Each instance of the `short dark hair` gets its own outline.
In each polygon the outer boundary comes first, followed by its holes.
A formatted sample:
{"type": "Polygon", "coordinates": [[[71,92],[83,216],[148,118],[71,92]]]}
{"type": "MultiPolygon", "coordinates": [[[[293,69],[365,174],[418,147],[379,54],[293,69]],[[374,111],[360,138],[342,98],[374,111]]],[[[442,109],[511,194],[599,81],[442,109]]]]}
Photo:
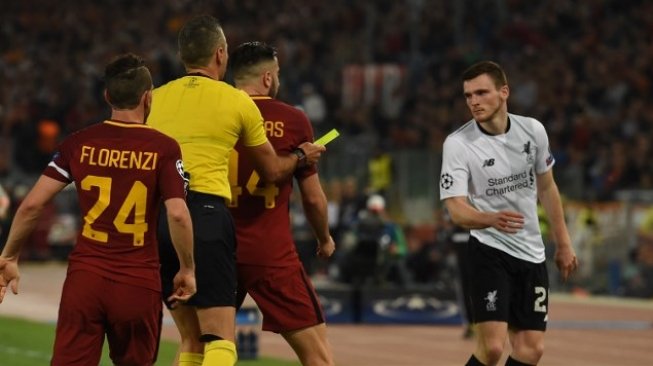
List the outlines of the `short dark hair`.
{"type": "Polygon", "coordinates": [[[108,101],[114,108],[123,109],[135,109],[139,104],[144,92],[152,88],[152,79],[149,71],[141,57],[131,53],[127,53],[116,57],[106,66],[104,77],[107,93],[108,101]]]}
{"type": "Polygon", "coordinates": [[[474,64],[467,69],[463,72],[462,77],[463,82],[473,79],[481,75],[486,74],[493,80],[495,85],[497,89],[503,86],[508,85],[508,81],[505,73],[499,64],[495,62],[491,61],[481,61],[474,64]]]}
{"type": "Polygon", "coordinates": [[[275,48],[263,42],[253,41],[255,42],[245,42],[236,47],[231,56],[229,62],[235,80],[236,79],[241,79],[250,76],[249,74],[253,72],[252,68],[263,62],[273,61],[277,55],[277,52],[275,48]]]}
{"type": "Polygon", "coordinates": [[[217,19],[209,15],[200,15],[188,21],[181,29],[178,36],[178,45],[181,58],[183,63],[188,67],[202,67],[208,65],[216,50],[221,40],[226,41],[220,24],[217,19]]]}

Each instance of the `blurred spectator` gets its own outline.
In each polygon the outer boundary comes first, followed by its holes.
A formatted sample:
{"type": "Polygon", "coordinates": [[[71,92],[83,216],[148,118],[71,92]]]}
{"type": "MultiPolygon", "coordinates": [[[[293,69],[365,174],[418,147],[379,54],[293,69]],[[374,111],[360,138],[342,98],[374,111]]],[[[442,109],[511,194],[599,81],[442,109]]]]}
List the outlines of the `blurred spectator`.
{"type": "Polygon", "coordinates": [[[364,285],[368,284],[379,285],[390,283],[401,285],[407,285],[410,281],[409,275],[404,262],[406,254],[406,241],[401,227],[389,219],[385,211],[385,200],[382,196],[374,194],[369,197],[366,204],[366,209],[360,212],[358,221],[356,223],[354,232],[357,243],[345,254],[340,263],[340,280],[357,285],[364,285]]]}
{"type": "Polygon", "coordinates": [[[380,195],[387,199],[389,195],[388,192],[393,181],[393,165],[392,158],[388,151],[381,146],[377,145],[371,158],[368,163],[368,188],[371,193],[379,194],[380,195]]]}
{"type": "Polygon", "coordinates": [[[594,260],[596,250],[601,241],[600,231],[598,219],[593,202],[588,202],[580,211],[574,224],[574,233],[573,244],[580,262],[586,264],[579,267],[576,277],[571,279],[572,282],[582,286],[586,286],[593,276],[594,260]]]}
{"type": "Polygon", "coordinates": [[[323,187],[325,187],[328,202],[327,203],[328,217],[329,227],[331,232],[335,234],[338,226],[340,213],[340,205],[342,197],[342,185],[340,180],[335,179],[326,184],[322,184],[323,187]]]}
{"type": "Polygon", "coordinates": [[[453,243],[454,233],[456,228],[447,215],[444,210],[436,210],[434,217],[436,224],[423,225],[415,226],[411,228],[409,236],[411,243],[407,259],[407,266],[412,276],[414,282],[423,284],[434,283],[450,280],[454,281],[458,278],[458,274],[454,276],[447,270],[452,269],[448,260],[449,255],[453,253],[453,243]]]}
{"type": "Polygon", "coordinates": [[[338,225],[335,232],[334,241],[340,245],[348,245],[347,235],[352,231],[358,219],[360,211],[365,208],[365,196],[359,191],[357,179],[351,175],[342,180],[341,192],[339,206],[339,210],[338,225]]]}
{"type": "Polygon", "coordinates": [[[632,253],[631,260],[634,264],[635,272],[628,275],[624,295],[645,298],[653,298],[653,205],[647,211],[643,220],[638,229],[638,239],[637,246],[632,253]]]}
{"type": "Polygon", "coordinates": [[[304,111],[313,125],[314,131],[316,138],[319,138],[323,133],[327,132],[326,126],[324,126],[327,113],[326,103],[322,95],[317,92],[314,86],[310,83],[305,83],[301,88],[302,95],[301,106],[304,111]]]}

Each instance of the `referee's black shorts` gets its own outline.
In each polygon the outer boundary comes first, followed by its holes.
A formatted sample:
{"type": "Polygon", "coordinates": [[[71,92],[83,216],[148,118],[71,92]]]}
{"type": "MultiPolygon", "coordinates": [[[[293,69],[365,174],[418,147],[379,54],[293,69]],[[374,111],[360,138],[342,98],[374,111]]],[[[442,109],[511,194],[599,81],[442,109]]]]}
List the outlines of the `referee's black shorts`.
{"type": "MultiPolygon", "coordinates": [[[[213,195],[189,191],[186,198],[193,224],[194,242],[194,252],[196,268],[197,293],[189,300],[188,304],[201,308],[220,306],[235,306],[237,285],[236,270],[236,237],[234,223],[224,198],[213,195]]],[[[163,207],[160,215],[158,231],[159,251],[161,267],[162,296],[165,303],[170,308],[167,298],[173,293],[173,279],[179,269],[179,262],[170,237],[165,208],[163,207]]]]}
{"type": "Polygon", "coordinates": [[[548,319],[548,294],[549,287],[548,276],[545,262],[535,263],[516,258],[502,251],[484,244],[474,237],[470,236],[468,247],[469,261],[470,290],[469,297],[471,301],[472,322],[498,321],[507,322],[510,328],[521,330],[545,330],[548,319]]]}

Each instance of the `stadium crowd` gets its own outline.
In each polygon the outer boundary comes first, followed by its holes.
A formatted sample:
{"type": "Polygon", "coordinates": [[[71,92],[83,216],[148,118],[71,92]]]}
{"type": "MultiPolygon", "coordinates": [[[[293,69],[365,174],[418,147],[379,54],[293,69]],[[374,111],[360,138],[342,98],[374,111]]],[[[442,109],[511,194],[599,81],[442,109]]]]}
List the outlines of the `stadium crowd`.
{"type": "MultiPolygon", "coordinates": [[[[408,1],[285,0],[270,2],[247,0],[202,1],[178,0],[161,1],[96,0],[91,2],[28,0],[0,4],[0,182],[12,198],[13,208],[47,163],[60,140],[70,133],[109,115],[101,95],[101,68],[113,55],[130,50],[145,55],[157,86],[180,75],[183,71],[177,56],[176,36],[182,23],[192,15],[205,12],[220,18],[233,46],[255,38],[276,46],[284,66],[279,98],[304,108],[319,132],[336,126],[344,135],[365,136],[391,151],[412,148],[440,152],[445,136],[469,117],[461,94],[459,74],[478,59],[497,59],[511,77],[511,112],[537,117],[547,127],[557,163],[556,173],[561,192],[571,200],[612,200],[619,189],[653,189],[652,132],[653,116],[646,108],[653,100],[653,3],[643,0],[595,0],[576,3],[564,0],[537,2],[520,0],[408,1]],[[365,79],[370,69],[356,70],[356,65],[391,65],[396,81],[388,87],[365,79]],[[383,89],[379,94],[363,95],[367,87],[383,89]]],[[[49,239],[69,238],[65,229],[53,235],[49,239]]],[[[53,218],[47,227],[66,227],[53,218]]]]}

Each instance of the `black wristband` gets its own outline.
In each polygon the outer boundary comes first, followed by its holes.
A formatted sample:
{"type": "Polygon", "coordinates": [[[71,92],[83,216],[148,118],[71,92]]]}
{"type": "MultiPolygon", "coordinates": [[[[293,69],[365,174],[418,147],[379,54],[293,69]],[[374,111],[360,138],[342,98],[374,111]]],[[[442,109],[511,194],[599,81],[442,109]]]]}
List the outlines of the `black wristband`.
{"type": "Polygon", "coordinates": [[[303,149],[299,147],[292,151],[292,154],[294,154],[297,156],[298,160],[297,164],[297,168],[301,168],[306,166],[307,162],[306,155],[303,149]]]}

